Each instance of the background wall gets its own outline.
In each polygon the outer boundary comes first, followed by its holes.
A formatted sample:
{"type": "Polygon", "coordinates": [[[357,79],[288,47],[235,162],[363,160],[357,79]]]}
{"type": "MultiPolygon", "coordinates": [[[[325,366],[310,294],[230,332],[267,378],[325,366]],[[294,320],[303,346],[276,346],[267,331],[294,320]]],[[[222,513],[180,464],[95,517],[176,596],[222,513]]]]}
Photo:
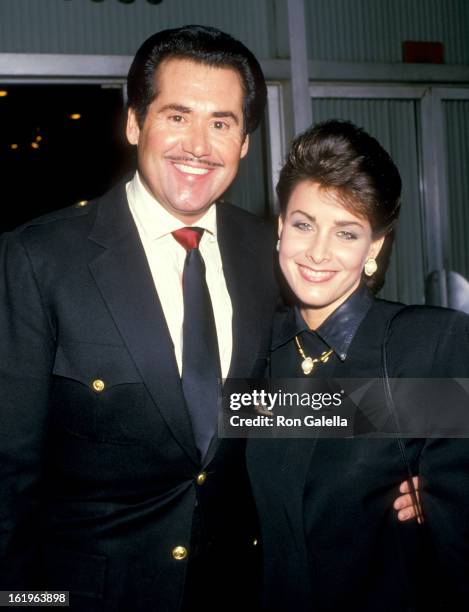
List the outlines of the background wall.
{"type": "Polygon", "coordinates": [[[469,64],[469,2],[465,0],[307,0],[305,4],[307,24],[308,55],[312,59],[363,62],[400,62],[402,58],[402,41],[410,40],[443,42],[445,49],[445,62],[449,64],[469,64]]]}
{"type": "MultiPolygon", "coordinates": [[[[0,0],[0,52],[43,53],[133,54],[142,40],[156,30],[191,23],[212,25],[228,32],[241,39],[260,59],[289,57],[286,0],[165,0],[159,5],[151,5],[144,0],[137,0],[132,4],[123,4],[115,0],[107,0],[97,3],[87,0],[0,0]]],[[[356,62],[401,62],[401,45],[404,40],[439,41],[445,44],[445,62],[451,64],[469,64],[469,2],[465,0],[305,0],[308,54],[311,59],[356,62]]]]}
{"type": "Polygon", "coordinates": [[[137,0],[131,4],[123,4],[115,0],[107,0],[97,3],[87,0],[0,0],[0,52],[87,54],[114,54],[133,55],[143,40],[156,31],[179,26],[189,23],[197,23],[215,26],[239,38],[260,58],[275,57],[275,28],[273,24],[275,4],[269,0],[239,0],[228,2],[217,0],[165,0],[159,5],[152,5],[143,0],[137,0]]]}

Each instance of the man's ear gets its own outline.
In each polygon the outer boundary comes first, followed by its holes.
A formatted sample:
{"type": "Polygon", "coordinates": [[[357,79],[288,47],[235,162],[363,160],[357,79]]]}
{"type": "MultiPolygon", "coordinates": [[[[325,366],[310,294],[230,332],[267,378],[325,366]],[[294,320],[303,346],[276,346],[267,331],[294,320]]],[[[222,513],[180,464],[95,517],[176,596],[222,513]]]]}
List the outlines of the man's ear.
{"type": "Polygon", "coordinates": [[[240,159],[244,158],[248,152],[249,148],[249,134],[246,134],[244,140],[242,144],[240,155],[240,159]]]}
{"type": "Polygon", "coordinates": [[[134,109],[130,108],[128,110],[126,128],[126,136],[129,143],[133,145],[138,145],[140,130],[138,124],[136,115],[134,109]]]}

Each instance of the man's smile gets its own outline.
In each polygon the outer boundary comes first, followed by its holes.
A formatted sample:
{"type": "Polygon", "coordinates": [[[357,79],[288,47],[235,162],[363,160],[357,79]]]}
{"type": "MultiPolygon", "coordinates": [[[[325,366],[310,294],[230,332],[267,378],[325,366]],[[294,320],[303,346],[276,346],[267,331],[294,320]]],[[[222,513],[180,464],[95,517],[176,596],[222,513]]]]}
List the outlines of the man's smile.
{"type": "Polygon", "coordinates": [[[190,166],[183,164],[174,164],[174,167],[181,172],[186,174],[197,175],[204,175],[208,174],[211,170],[207,168],[201,167],[196,167],[190,166]]]}

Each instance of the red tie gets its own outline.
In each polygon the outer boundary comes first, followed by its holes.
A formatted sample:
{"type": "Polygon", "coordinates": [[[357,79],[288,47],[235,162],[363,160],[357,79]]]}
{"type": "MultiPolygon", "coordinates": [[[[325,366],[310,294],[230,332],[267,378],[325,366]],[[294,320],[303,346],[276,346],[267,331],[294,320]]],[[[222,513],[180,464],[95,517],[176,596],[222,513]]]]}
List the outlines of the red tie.
{"type": "Polygon", "coordinates": [[[173,236],[179,244],[180,244],[188,251],[198,248],[204,230],[202,228],[194,227],[185,227],[180,229],[173,232],[172,233],[173,236]]]}
{"type": "Polygon", "coordinates": [[[173,236],[187,251],[184,267],[183,278],[184,317],[183,326],[182,385],[188,411],[191,417],[194,437],[203,460],[212,439],[216,432],[219,382],[221,376],[217,335],[211,300],[205,277],[205,265],[198,247],[204,230],[197,227],[187,227],[173,232],[173,236]]]}

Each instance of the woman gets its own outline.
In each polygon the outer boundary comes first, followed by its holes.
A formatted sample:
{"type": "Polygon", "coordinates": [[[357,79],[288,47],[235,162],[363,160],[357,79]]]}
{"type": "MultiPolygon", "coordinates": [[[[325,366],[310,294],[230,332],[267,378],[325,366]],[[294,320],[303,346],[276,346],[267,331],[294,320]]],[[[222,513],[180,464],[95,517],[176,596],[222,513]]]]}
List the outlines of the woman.
{"type": "MultiPolygon", "coordinates": [[[[264,560],[264,608],[270,611],[331,611],[391,612],[467,609],[469,598],[469,564],[467,550],[469,539],[469,445],[465,439],[375,438],[251,440],[248,445],[248,465],[261,523],[264,560]],[[425,525],[399,522],[391,508],[398,486],[409,471],[420,476],[425,525]]],[[[469,317],[454,311],[425,307],[408,307],[375,299],[373,295],[382,285],[400,205],[401,179],[392,160],[375,139],[348,122],[330,121],[310,129],[294,141],[277,187],[281,211],[279,222],[279,266],[296,305],[278,314],[274,330],[271,355],[271,377],[365,378],[382,380],[385,360],[388,378],[469,378],[469,317]]]]}

